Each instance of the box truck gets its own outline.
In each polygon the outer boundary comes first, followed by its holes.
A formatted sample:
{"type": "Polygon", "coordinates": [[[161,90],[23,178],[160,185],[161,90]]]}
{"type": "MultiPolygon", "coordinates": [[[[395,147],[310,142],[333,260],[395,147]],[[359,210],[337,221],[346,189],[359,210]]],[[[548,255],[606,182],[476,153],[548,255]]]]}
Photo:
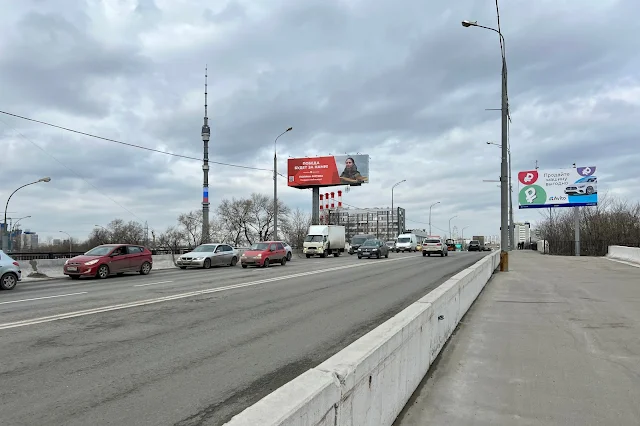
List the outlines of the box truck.
{"type": "Polygon", "coordinates": [[[333,254],[336,258],[345,251],[346,243],[346,234],[344,226],[336,225],[311,225],[303,244],[303,252],[307,258],[317,255],[323,258],[333,254]]]}

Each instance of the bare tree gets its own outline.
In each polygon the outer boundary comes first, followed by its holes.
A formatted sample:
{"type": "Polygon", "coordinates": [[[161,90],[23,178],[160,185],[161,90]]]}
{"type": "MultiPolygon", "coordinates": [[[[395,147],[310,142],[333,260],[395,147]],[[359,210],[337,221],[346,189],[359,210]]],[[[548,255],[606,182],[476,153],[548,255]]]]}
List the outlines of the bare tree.
{"type": "Polygon", "coordinates": [[[145,234],[143,225],[134,221],[125,222],[121,219],[113,219],[107,226],[110,236],[110,242],[115,243],[138,244],[142,244],[145,238],[145,234]]]}
{"type": "MultiPolygon", "coordinates": [[[[250,212],[252,220],[248,224],[252,235],[253,235],[260,241],[264,241],[273,237],[273,224],[274,220],[273,199],[261,194],[253,193],[250,200],[251,207],[250,212]]],[[[291,210],[280,200],[278,200],[278,204],[279,216],[282,216],[283,222],[291,210]]]]}
{"type": "Polygon", "coordinates": [[[201,210],[195,210],[188,213],[179,215],[177,220],[180,228],[184,233],[185,238],[187,239],[187,244],[191,247],[199,246],[202,242],[202,226],[203,216],[201,210]]]}
{"type": "Polygon", "coordinates": [[[252,244],[252,237],[249,233],[249,224],[252,220],[251,211],[252,206],[250,200],[244,199],[237,199],[233,198],[232,200],[223,199],[217,210],[220,226],[227,230],[228,235],[227,239],[235,246],[239,246],[246,242],[252,244]]]}
{"type": "Polygon", "coordinates": [[[290,213],[283,221],[283,232],[288,243],[297,248],[302,247],[305,238],[312,221],[311,214],[303,211],[298,208],[290,213]]]}
{"type": "MultiPolygon", "coordinates": [[[[640,246],[640,203],[631,204],[625,201],[606,195],[600,198],[598,206],[580,208],[580,236],[581,254],[588,255],[605,255],[609,245],[617,245],[640,246]]],[[[574,254],[575,232],[574,210],[570,208],[561,209],[551,209],[539,225],[540,237],[548,241],[551,254],[569,255],[574,254]]]]}

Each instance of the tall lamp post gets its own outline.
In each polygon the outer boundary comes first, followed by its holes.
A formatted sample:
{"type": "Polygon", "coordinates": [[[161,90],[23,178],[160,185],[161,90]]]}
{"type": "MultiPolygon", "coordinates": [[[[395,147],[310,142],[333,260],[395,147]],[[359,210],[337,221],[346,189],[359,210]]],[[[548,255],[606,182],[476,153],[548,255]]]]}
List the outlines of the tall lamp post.
{"type": "MultiPolygon", "coordinates": [[[[515,233],[513,213],[513,202],[512,197],[513,193],[512,182],[512,167],[511,154],[510,147],[507,147],[508,155],[508,171],[509,193],[509,247],[508,245],[509,250],[514,250],[514,245],[515,233]]],[[[492,142],[487,141],[486,144],[496,146],[501,148],[502,145],[492,142]]]]}
{"type": "Polygon", "coordinates": [[[507,160],[508,154],[508,122],[509,112],[508,108],[507,85],[506,48],[504,38],[501,32],[497,29],[480,25],[475,21],[465,20],[461,23],[463,27],[477,27],[496,32],[500,38],[502,65],[501,104],[501,113],[502,117],[501,124],[501,144],[502,148],[501,171],[501,266],[501,270],[507,272],[508,270],[508,252],[507,248],[508,240],[508,201],[509,189],[507,180],[508,170],[507,160]]]}
{"type": "Polygon", "coordinates": [[[71,259],[72,247],[72,242],[71,235],[68,233],[64,231],[59,231],[59,232],[64,234],[68,236],[69,240],[69,255],[71,259]]]}
{"type": "Polygon", "coordinates": [[[432,207],[438,204],[440,204],[439,200],[438,202],[437,202],[433,204],[429,207],[429,236],[433,235],[432,234],[432,229],[431,222],[432,214],[431,216],[432,207]]]}
{"type": "Polygon", "coordinates": [[[392,233],[395,234],[390,237],[395,239],[396,235],[396,228],[394,225],[394,218],[395,214],[394,207],[394,191],[395,187],[406,181],[406,179],[404,179],[392,185],[391,194],[391,213],[392,233]]]}
{"type": "Polygon", "coordinates": [[[449,219],[449,238],[452,239],[451,226],[451,220],[457,217],[457,215],[455,215],[449,219]]]}
{"type": "Polygon", "coordinates": [[[280,137],[293,129],[290,127],[277,136],[274,141],[274,167],[273,172],[274,198],[273,203],[274,217],[274,224],[273,239],[278,241],[278,210],[277,187],[277,142],[280,137]]]}
{"type": "Polygon", "coordinates": [[[4,235],[7,234],[8,229],[7,224],[7,214],[9,202],[14,194],[21,189],[27,186],[43,182],[47,183],[51,181],[51,177],[44,177],[36,181],[23,185],[19,187],[10,194],[7,200],[5,208],[4,217],[3,228],[3,232],[2,245],[3,249],[6,249],[4,235]]]}

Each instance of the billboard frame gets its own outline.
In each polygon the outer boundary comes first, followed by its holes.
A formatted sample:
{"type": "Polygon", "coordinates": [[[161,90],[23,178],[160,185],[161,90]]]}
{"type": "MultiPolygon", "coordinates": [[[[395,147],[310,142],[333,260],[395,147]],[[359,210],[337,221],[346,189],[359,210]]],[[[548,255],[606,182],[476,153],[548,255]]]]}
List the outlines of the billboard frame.
{"type": "MultiPolygon", "coordinates": [[[[596,166],[586,166],[560,169],[528,170],[518,172],[518,208],[522,210],[525,209],[541,209],[581,207],[590,207],[598,205],[598,196],[597,185],[595,191],[591,194],[579,195],[579,197],[595,195],[595,201],[573,202],[569,202],[571,195],[567,194],[567,202],[560,203],[548,202],[550,198],[556,197],[556,195],[550,197],[546,194],[549,187],[545,179],[551,179],[562,178],[566,182],[565,187],[577,183],[577,180],[592,177],[596,179],[595,183],[597,184],[596,166]],[[544,204],[522,204],[522,198],[523,192],[529,188],[535,186],[543,190],[547,199],[544,204]],[[539,182],[544,182],[544,188],[540,186],[539,182]],[[527,181],[534,180],[531,182],[527,181]]],[[[534,187],[534,193],[537,191],[534,187]]]]}

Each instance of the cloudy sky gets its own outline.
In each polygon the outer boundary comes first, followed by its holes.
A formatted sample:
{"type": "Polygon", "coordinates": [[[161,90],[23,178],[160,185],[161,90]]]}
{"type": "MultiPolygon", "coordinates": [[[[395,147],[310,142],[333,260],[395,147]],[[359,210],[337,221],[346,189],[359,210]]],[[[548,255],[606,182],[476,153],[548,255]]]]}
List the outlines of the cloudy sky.
{"type": "MultiPolygon", "coordinates": [[[[395,204],[407,208],[408,227],[427,228],[429,205],[440,202],[433,210],[433,226],[446,230],[450,217],[457,228],[468,227],[464,234],[498,234],[500,208],[498,184],[482,182],[499,177],[500,150],[485,141],[500,142],[500,112],[486,109],[500,108],[500,49],[497,34],[480,28],[462,28],[460,21],[467,18],[495,28],[496,16],[494,0],[228,0],[212,1],[196,0],[1,0],[0,77],[0,110],[134,144],[198,158],[202,157],[203,85],[205,64],[209,65],[209,114],[212,131],[210,150],[213,161],[266,169],[262,171],[212,164],[210,196],[213,208],[224,198],[249,196],[253,192],[272,193],[273,138],[290,125],[295,129],[278,140],[279,170],[286,170],[286,158],[359,152],[370,154],[370,183],[352,189],[342,200],[356,207],[390,207],[392,184],[406,178],[395,190],[395,204]]],[[[573,163],[598,166],[601,191],[636,201],[639,197],[640,94],[637,17],[640,7],[632,0],[509,0],[501,4],[501,27],[506,40],[512,122],[510,132],[515,183],[518,170],[532,169],[537,161],[541,169],[567,168],[573,163]]],[[[0,114],[0,199],[3,203],[16,187],[49,175],[53,180],[23,189],[10,200],[9,217],[31,216],[20,223],[45,238],[63,231],[82,239],[98,224],[107,224],[112,218],[145,221],[158,232],[175,223],[178,213],[201,208],[202,170],[199,161],[177,158],[91,138],[0,114]]],[[[288,188],[282,177],[278,193],[288,205],[311,211],[311,191],[288,188]]],[[[540,220],[539,212],[516,210],[516,220],[540,220]]]]}

